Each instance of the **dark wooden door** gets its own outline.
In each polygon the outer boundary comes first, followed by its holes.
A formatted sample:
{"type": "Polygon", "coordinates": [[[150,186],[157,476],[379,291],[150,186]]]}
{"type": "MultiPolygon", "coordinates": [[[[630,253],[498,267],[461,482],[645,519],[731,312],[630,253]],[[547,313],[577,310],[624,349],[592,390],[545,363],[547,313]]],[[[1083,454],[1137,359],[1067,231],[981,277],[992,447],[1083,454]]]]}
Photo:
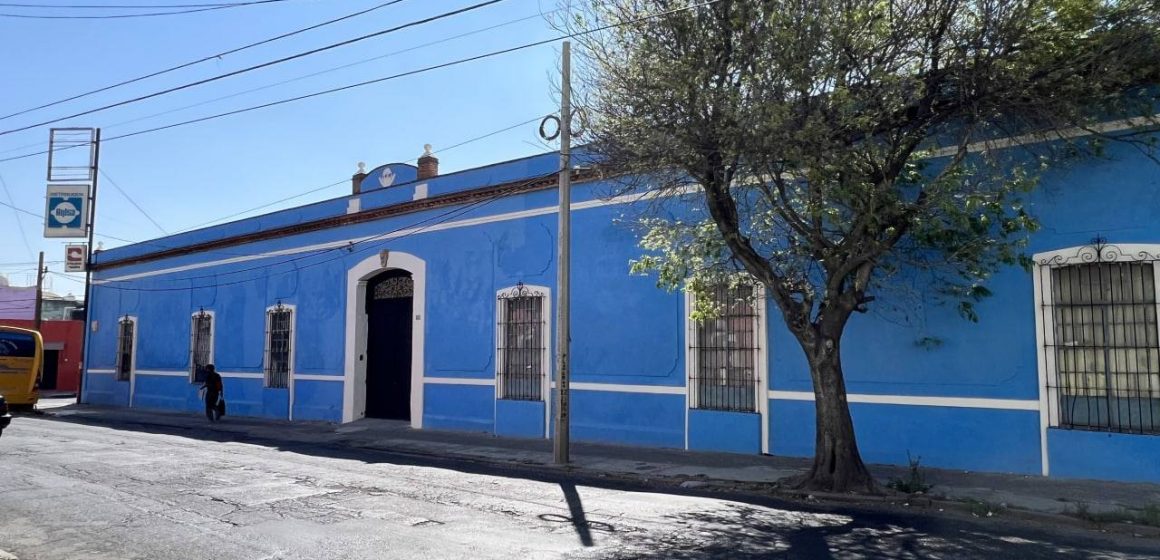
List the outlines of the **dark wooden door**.
{"type": "Polygon", "coordinates": [[[375,277],[367,286],[368,342],[367,346],[366,417],[410,420],[412,326],[413,304],[413,286],[411,275],[404,271],[392,270],[375,277]]]}
{"type": "Polygon", "coordinates": [[[59,350],[44,350],[43,355],[43,362],[41,378],[39,386],[41,390],[51,390],[56,389],[58,381],[59,350]]]}

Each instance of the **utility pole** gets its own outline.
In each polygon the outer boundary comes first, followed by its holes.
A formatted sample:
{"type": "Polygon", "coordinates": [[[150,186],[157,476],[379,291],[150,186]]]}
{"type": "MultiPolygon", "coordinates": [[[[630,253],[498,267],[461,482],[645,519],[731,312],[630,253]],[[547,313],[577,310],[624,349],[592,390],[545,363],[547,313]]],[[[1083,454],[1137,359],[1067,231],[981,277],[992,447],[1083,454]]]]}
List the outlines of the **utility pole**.
{"type": "Polygon", "coordinates": [[[569,383],[570,367],[570,190],[571,174],[570,147],[572,110],[570,95],[570,41],[563,41],[561,108],[559,118],[560,154],[559,189],[559,202],[557,298],[557,353],[556,360],[557,382],[554,451],[554,463],[559,464],[569,463],[570,393],[569,383]]]}
{"type": "Polygon", "coordinates": [[[44,251],[39,252],[39,260],[37,270],[37,278],[35,299],[34,322],[34,330],[40,331],[42,322],[43,292],[43,283],[46,271],[44,264],[44,251]]]}
{"type": "Polygon", "coordinates": [[[97,190],[98,183],[101,139],[101,128],[96,128],[93,132],[93,147],[91,159],[91,188],[88,202],[89,210],[86,253],[85,260],[85,277],[84,306],[82,316],[84,322],[81,340],[81,349],[82,362],[79,371],[77,396],[76,400],[77,404],[82,404],[82,398],[84,394],[84,382],[85,370],[89,364],[89,338],[92,332],[91,326],[92,310],[91,295],[92,297],[91,282],[93,261],[97,190]]]}

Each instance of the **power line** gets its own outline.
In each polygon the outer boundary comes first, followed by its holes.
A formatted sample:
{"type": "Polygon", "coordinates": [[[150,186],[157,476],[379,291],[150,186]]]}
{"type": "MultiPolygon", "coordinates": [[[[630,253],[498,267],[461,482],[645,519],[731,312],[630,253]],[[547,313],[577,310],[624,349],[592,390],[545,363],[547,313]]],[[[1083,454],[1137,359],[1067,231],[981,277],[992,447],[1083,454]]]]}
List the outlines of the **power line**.
{"type": "Polygon", "coordinates": [[[362,41],[458,15],[501,2],[506,0],[487,0],[466,7],[425,18],[357,37],[259,64],[166,89],[92,109],[18,128],[0,131],[1,136],[67,120],[138,102],[212,82],[305,57],[362,41]]]}
{"type": "Polygon", "coordinates": [[[15,217],[15,221],[19,230],[22,240],[31,259],[34,254],[28,239],[21,216],[16,212],[14,199],[8,186],[2,175],[0,175],[0,184],[5,192],[11,206],[14,210],[15,217]]]}
{"type": "MultiPolygon", "coordinates": [[[[420,233],[433,226],[447,221],[474,209],[482,207],[508,194],[501,192],[486,198],[398,228],[341,246],[320,250],[306,255],[295,257],[278,262],[214,274],[172,279],[171,282],[188,282],[193,280],[218,277],[265,269],[266,273],[261,276],[230,282],[218,282],[210,285],[175,288],[127,288],[111,285],[111,282],[132,282],[132,280],[105,280],[100,285],[104,288],[132,291],[157,292],[185,291],[195,289],[235,285],[270,277],[271,268],[338,251],[350,254],[367,250],[368,246],[355,250],[356,246],[383,239],[393,234],[407,230],[415,229],[396,238],[399,239],[420,233]],[[416,229],[419,224],[435,220],[439,220],[416,229]]],[[[345,253],[335,257],[316,262],[294,267],[295,271],[328,263],[346,257],[345,253]]],[[[554,172],[526,180],[523,184],[529,184],[555,175],[554,172]]]]}
{"type": "MultiPolygon", "coordinates": [[[[177,112],[276,87],[391,57],[507,26],[542,17],[561,10],[553,10],[543,14],[539,13],[462,33],[400,50],[288,79],[188,105],[122,121],[101,127],[107,130],[177,112]]],[[[16,152],[29,148],[45,146],[46,142],[38,142],[1,150],[0,154],[16,152]]],[[[402,1],[396,0],[372,9],[402,1]]],[[[50,106],[68,100],[63,100],[42,107],[50,106]]],[[[69,100],[88,95],[83,94],[69,99],[69,100]]],[[[0,117],[1,121],[7,117],[0,117]]],[[[450,147],[441,151],[447,151],[450,147]]]]}
{"type": "MultiPolygon", "coordinates": [[[[669,10],[572,34],[567,34],[548,39],[527,43],[520,45],[405,72],[294,97],[199,118],[106,138],[101,141],[106,142],[189,125],[293,102],[370,85],[493,57],[548,44],[567,38],[572,38],[595,33],[622,26],[637,23],[683,11],[717,3],[722,0],[707,0],[702,3],[669,10]]],[[[0,163],[33,157],[45,154],[50,150],[41,151],[0,159],[0,163]]]]}
{"type": "MultiPolygon", "coordinates": [[[[299,81],[399,55],[450,41],[533,19],[541,17],[541,13],[520,18],[459,34],[400,50],[342,65],[257,87],[199,102],[104,126],[106,130],[137,122],[202,106],[299,81]]],[[[44,142],[40,142],[0,151],[0,153],[9,153],[32,147],[43,146],[44,142]]]]}
{"type": "Polygon", "coordinates": [[[165,235],[169,235],[167,231],[147,212],[125,191],[111,178],[104,169],[100,169],[99,171],[101,175],[105,177],[112,186],[119,192],[147,219],[160,231],[165,235]]]}
{"type": "MultiPolygon", "coordinates": [[[[349,180],[345,179],[340,181],[319,187],[313,188],[293,195],[225,216],[182,229],[178,233],[194,230],[212,224],[259,210],[311,194],[341,185],[348,184],[349,180]]],[[[443,149],[433,151],[432,154],[443,153],[468,144],[500,134],[530,123],[538,121],[542,117],[535,118],[502,128],[458,143],[443,149]]]]}
{"type": "Polygon", "coordinates": [[[209,61],[214,60],[255,47],[267,44],[359,16],[399,3],[405,0],[391,0],[366,9],[306,27],[204,57],[164,69],[72,96],[3,116],[0,116],[0,120],[3,120],[85,97],[137,82],[209,61]]]}
{"type": "MultiPolygon", "coordinates": [[[[309,194],[347,183],[350,179],[343,179],[334,183],[320,187],[313,188],[301,193],[233,214],[181,230],[175,233],[184,233],[216,222],[234,217],[309,194]]],[[[462,146],[515,128],[540,119],[538,117],[533,119],[490,132],[436,151],[431,153],[443,153],[462,146]]],[[[137,241],[97,232],[96,236],[130,244],[140,244],[155,247],[164,250],[174,249],[179,247],[165,245],[151,241],[137,241]]],[[[8,204],[0,201],[0,205],[9,207],[17,212],[32,216],[42,220],[42,216],[34,212],[8,204]]],[[[216,250],[208,252],[232,256],[249,256],[241,254],[216,250]]],[[[111,180],[106,173],[106,178],[111,180]]]]}
{"type": "Polygon", "coordinates": [[[69,20],[123,19],[166,16],[188,14],[250,6],[255,5],[289,1],[287,0],[257,0],[250,2],[245,2],[173,11],[139,13],[131,14],[83,15],[48,15],[0,13],[0,17],[9,18],[32,19],[69,20]]]}
{"type": "MultiPolygon", "coordinates": [[[[34,8],[39,9],[168,9],[212,7],[243,6],[266,2],[252,1],[190,4],[156,4],[146,5],[138,4],[134,5],[88,4],[75,5],[61,4],[35,4],[13,3],[0,3],[0,7],[34,8]]],[[[275,1],[289,1],[287,0],[271,0],[275,1]]]]}

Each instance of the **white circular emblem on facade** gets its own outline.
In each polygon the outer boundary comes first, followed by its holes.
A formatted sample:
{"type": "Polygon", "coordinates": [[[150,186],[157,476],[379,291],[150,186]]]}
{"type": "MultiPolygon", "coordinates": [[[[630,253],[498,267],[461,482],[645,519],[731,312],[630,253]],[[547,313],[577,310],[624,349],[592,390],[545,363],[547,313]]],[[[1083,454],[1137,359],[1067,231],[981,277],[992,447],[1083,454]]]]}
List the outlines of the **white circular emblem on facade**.
{"type": "Polygon", "coordinates": [[[391,185],[394,181],[396,177],[395,173],[392,169],[388,167],[384,167],[382,170],[378,179],[381,187],[387,187],[391,185]]]}
{"type": "Polygon", "coordinates": [[[80,211],[71,203],[66,201],[58,204],[52,209],[52,214],[56,221],[63,225],[69,224],[80,218],[80,211]]]}

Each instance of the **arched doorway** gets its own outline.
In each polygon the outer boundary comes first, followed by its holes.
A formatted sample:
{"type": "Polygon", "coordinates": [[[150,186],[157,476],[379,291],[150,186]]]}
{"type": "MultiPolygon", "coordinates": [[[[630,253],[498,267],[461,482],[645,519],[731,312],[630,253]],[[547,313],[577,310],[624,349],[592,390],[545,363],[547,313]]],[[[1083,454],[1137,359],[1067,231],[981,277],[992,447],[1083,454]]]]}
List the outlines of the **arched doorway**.
{"type": "Polygon", "coordinates": [[[411,420],[412,350],[412,317],[414,313],[414,282],[410,272],[399,269],[390,269],[366,280],[365,310],[367,319],[366,341],[365,417],[411,420]]]}

